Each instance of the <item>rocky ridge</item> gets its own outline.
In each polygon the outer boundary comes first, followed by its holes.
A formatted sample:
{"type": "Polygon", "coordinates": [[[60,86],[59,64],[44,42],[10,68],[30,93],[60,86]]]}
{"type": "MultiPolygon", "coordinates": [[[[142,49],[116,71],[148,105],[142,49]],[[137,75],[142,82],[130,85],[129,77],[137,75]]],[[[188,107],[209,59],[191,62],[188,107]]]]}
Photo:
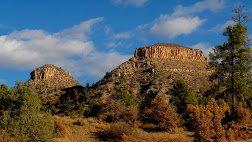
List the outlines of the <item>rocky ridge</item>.
{"type": "MultiPolygon", "coordinates": [[[[118,66],[118,67],[104,76],[104,78],[88,88],[88,92],[94,95],[97,95],[105,98],[118,93],[123,89],[134,95],[141,95],[150,90],[154,90],[161,93],[167,93],[168,90],[173,82],[180,79],[184,80],[199,93],[207,90],[210,86],[208,78],[211,73],[211,69],[209,68],[207,58],[204,56],[202,51],[198,49],[194,49],[174,44],[155,44],[150,46],[138,48],[132,58],[118,66]]],[[[47,64],[38,68],[31,72],[29,83],[38,93],[43,100],[44,100],[56,103],[59,98],[62,94],[71,91],[67,88],[73,88],[79,85],[77,81],[70,75],[70,73],[57,66],[47,64]]]]}
{"type": "Polygon", "coordinates": [[[61,68],[51,64],[46,64],[34,70],[30,73],[30,78],[28,82],[28,83],[31,87],[35,89],[38,94],[42,99],[47,101],[50,100],[50,102],[57,101],[58,97],[62,94],[62,90],[73,87],[79,85],[79,83],[72,77],[70,73],[61,68]]]}
{"type": "Polygon", "coordinates": [[[211,73],[211,69],[209,68],[207,58],[204,56],[202,51],[198,49],[194,49],[174,44],[155,44],[153,45],[136,49],[134,56],[128,61],[125,62],[109,73],[107,73],[103,79],[96,83],[93,87],[94,92],[97,94],[102,94],[102,96],[109,96],[117,93],[119,89],[124,89],[129,90],[129,92],[135,95],[141,95],[145,91],[149,89],[157,91],[161,93],[166,93],[171,86],[172,82],[180,79],[184,80],[198,92],[203,92],[207,90],[210,86],[208,78],[211,73]]]}

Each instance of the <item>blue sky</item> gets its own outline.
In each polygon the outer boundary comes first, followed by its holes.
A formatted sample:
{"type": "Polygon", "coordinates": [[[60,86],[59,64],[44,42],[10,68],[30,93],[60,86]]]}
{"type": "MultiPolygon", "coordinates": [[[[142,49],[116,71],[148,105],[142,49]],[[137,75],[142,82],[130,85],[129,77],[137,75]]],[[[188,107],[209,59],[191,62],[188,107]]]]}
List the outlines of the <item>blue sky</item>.
{"type": "MultiPolygon", "coordinates": [[[[175,43],[195,48],[201,48],[206,54],[210,49],[217,44],[221,44],[225,39],[222,35],[225,26],[232,23],[231,19],[234,6],[238,4],[245,4],[249,17],[252,13],[252,0],[42,0],[27,0],[23,1],[17,0],[0,0],[0,83],[5,83],[9,85],[13,85],[15,81],[28,80],[30,71],[35,68],[47,63],[55,64],[64,68],[71,72],[81,84],[92,83],[102,78],[105,73],[112,70],[118,65],[127,60],[133,55],[135,48],[161,42],[175,43]]],[[[248,22],[250,38],[251,36],[251,25],[251,20],[248,22]]]]}

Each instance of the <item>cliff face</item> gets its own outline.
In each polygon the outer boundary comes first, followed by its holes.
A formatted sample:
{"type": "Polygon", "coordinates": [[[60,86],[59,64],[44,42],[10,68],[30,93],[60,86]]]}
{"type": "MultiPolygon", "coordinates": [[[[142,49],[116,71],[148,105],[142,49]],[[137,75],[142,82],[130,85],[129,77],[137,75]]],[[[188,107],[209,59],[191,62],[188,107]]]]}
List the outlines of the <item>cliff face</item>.
{"type": "Polygon", "coordinates": [[[205,61],[207,60],[203,54],[203,53],[201,50],[184,47],[178,45],[168,44],[158,44],[148,47],[138,48],[135,52],[134,57],[140,60],[143,59],[165,59],[184,60],[188,60],[195,61],[193,60],[200,61],[205,61]]]}
{"type": "Polygon", "coordinates": [[[96,93],[102,94],[105,96],[109,96],[119,92],[116,92],[121,89],[126,89],[130,91],[130,93],[137,95],[141,95],[143,90],[153,89],[160,92],[164,93],[168,91],[171,86],[172,82],[179,79],[184,80],[199,93],[207,90],[210,86],[208,79],[209,74],[210,76],[211,70],[208,66],[207,58],[203,54],[201,50],[195,49],[190,48],[172,44],[156,44],[148,47],[144,47],[136,49],[134,56],[128,61],[122,64],[115,69],[111,72],[106,74],[106,76],[100,81],[94,85],[94,89],[96,93]]]}
{"type": "Polygon", "coordinates": [[[30,78],[28,82],[31,87],[35,89],[38,94],[42,99],[43,100],[57,101],[57,98],[62,94],[62,90],[65,89],[78,85],[78,83],[70,74],[70,73],[61,68],[54,65],[48,64],[46,64],[34,70],[30,73],[30,78]]]}

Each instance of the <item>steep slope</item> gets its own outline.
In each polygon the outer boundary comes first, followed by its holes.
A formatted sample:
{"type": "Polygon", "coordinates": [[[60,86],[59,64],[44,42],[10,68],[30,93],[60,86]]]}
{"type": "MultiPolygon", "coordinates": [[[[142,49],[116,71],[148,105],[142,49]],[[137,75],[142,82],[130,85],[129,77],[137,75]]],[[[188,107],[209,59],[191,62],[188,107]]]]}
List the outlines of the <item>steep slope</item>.
{"type": "Polygon", "coordinates": [[[202,92],[209,88],[209,84],[208,77],[212,70],[209,69],[207,60],[202,51],[199,50],[181,46],[174,44],[156,44],[148,47],[144,47],[136,49],[134,56],[130,59],[109,73],[107,73],[103,79],[92,86],[94,94],[99,94],[104,97],[106,97],[118,93],[118,90],[124,89],[129,90],[130,94],[139,95],[149,89],[165,93],[171,87],[171,83],[176,80],[180,79],[184,80],[198,92],[202,92]]]}
{"type": "Polygon", "coordinates": [[[78,85],[78,83],[70,74],[70,73],[61,68],[51,64],[46,64],[34,70],[30,73],[30,78],[28,82],[31,87],[34,88],[45,104],[45,102],[56,102],[61,95],[63,94],[63,90],[73,87],[78,85]]]}

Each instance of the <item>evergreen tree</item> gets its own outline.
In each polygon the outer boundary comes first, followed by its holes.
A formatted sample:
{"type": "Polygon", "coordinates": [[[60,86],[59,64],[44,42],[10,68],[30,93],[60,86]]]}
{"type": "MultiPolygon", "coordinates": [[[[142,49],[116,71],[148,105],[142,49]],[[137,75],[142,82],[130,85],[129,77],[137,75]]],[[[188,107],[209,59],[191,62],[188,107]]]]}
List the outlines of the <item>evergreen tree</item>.
{"type": "Polygon", "coordinates": [[[223,35],[228,38],[224,44],[216,46],[210,54],[210,65],[214,68],[214,72],[210,78],[211,80],[216,82],[212,89],[217,92],[217,98],[221,98],[232,104],[242,101],[251,97],[251,81],[252,83],[251,74],[251,50],[248,46],[248,33],[247,35],[248,30],[246,24],[248,17],[244,14],[242,6],[239,6],[234,9],[234,16],[232,17],[234,24],[227,27],[223,35]]]}
{"type": "Polygon", "coordinates": [[[198,102],[195,91],[189,86],[188,86],[186,82],[182,80],[178,80],[173,83],[173,87],[169,90],[169,94],[172,96],[170,100],[170,102],[174,104],[177,108],[178,113],[182,114],[186,112],[187,106],[189,104],[194,104],[194,105],[198,103],[198,102]]]}

